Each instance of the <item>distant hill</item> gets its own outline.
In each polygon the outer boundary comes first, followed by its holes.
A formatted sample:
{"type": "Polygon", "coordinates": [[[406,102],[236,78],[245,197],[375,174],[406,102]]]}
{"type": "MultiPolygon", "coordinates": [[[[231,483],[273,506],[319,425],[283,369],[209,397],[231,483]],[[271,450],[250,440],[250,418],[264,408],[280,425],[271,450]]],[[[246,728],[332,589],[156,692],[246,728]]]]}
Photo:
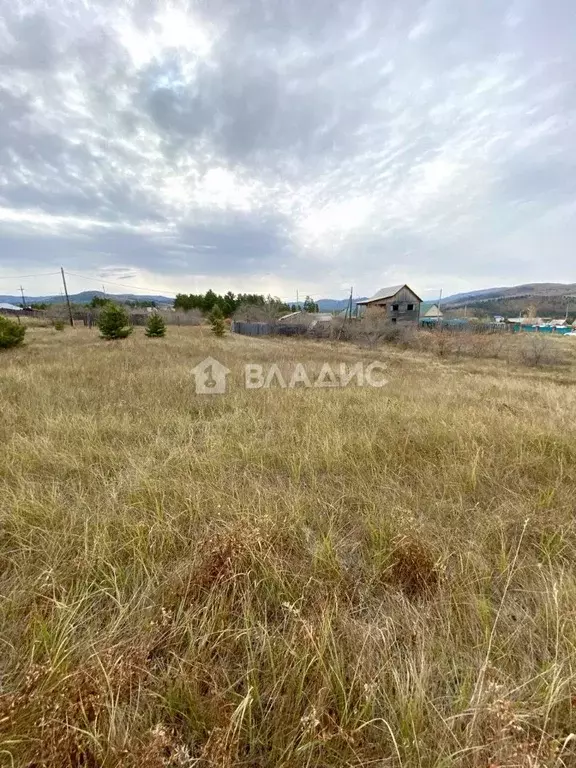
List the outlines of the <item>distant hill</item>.
{"type": "MultiPolygon", "coordinates": [[[[160,295],[118,294],[105,294],[101,291],[93,290],[74,294],[69,296],[71,303],[84,304],[90,303],[94,297],[107,297],[120,302],[135,300],[140,301],[153,301],[157,303],[163,303],[172,304],[175,299],[160,295]]],[[[318,303],[320,311],[327,312],[336,312],[345,309],[348,305],[348,299],[321,299],[318,303]]],[[[61,303],[65,301],[63,294],[47,296],[26,296],[27,303],[61,303]]],[[[10,303],[20,305],[22,301],[21,295],[0,295],[0,302],[10,303]]],[[[358,301],[362,298],[354,298],[353,305],[358,301]]],[[[296,300],[294,300],[288,304],[296,304],[296,300]]]]}
{"type": "MultiPolygon", "coordinates": [[[[164,303],[173,304],[173,299],[165,296],[157,295],[117,294],[105,294],[101,291],[86,291],[79,293],[69,295],[71,303],[85,304],[90,303],[94,297],[107,297],[121,302],[137,300],[138,301],[153,301],[157,303],[164,303]]],[[[62,294],[54,296],[26,296],[26,301],[28,304],[35,303],[61,303],[65,301],[65,297],[62,294]]],[[[22,297],[13,295],[0,295],[0,302],[12,303],[18,305],[22,303],[22,297]]]]}
{"type": "Polygon", "coordinates": [[[576,283],[569,284],[557,283],[533,283],[507,287],[499,287],[451,295],[443,299],[443,304],[453,306],[462,305],[471,301],[487,301],[497,299],[535,298],[564,297],[576,297],[576,283]]]}
{"type": "MultiPolygon", "coordinates": [[[[468,314],[475,315],[488,315],[501,314],[505,316],[514,316],[533,308],[539,316],[554,316],[563,317],[567,308],[570,315],[576,315],[576,283],[569,284],[555,283],[531,283],[514,286],[496,287],[451,295],[442,299],[442,310],[460,312],[465,306],[468,314]]],[[[70,295],[71,302],[78,304],[89,304],[94,296],[101,297],[107,296],[120,302],[131,301],[151,301],[161,304],[172,304],[174,299],[163,295],[111,294],[93,290],[70,295]]],[[[316,301],[321,312],[334,312],[343,311],[348,305],[348,299],[335,299],[326,298],[316,301]]],[[[64,299],[63,294],[47,296],[26,296],[27,303],[62,303],[64,299]]],[[[22,300],[20,295],[0,295],[0,302],[20,305],[22,300]]],[[[367,297],[355,297],[352,304],[362,300],[367,297]]],[[[295,301],[287,303],[295,305],[295,301]]]]}
{"type": "Polygon", "coordinates": [[[563,317],[567,309],[570,316],[576,314],[576,283],[569,284],[555,283],[532,283],[508,287],[501,287],[456,294],[445,298],[442,302],[442,310],[457,310],[465,307],[473,314],[488,315],[501,314],[505,316],[513,316],[529,310],[539,316],[552,316],[563,317]]]}
{"type": "MultiPolygon", "coordinates": [[[[95,290],[90,290],[75,294],[71,294],[69,298],[72,303],[87,304],[95,297],[107,297],[120,302],[135,300],[140,301],[153,301],[157,303],[165,303],[172,304],[175,299],[160,295],[116,294],[105,293],[95,290]]],[[[344,310],[348,304],[348,299],[339,300],[333,299],[321,299],[318,303],[320,311],[327,312],[333,312],[344,310]]],[[[26,296],[27,303],[61,303],[65,301],[63,294],[47,296],[26,296]]],[[[0,302],[10,303],[20,305],[22,301],[21,295],[0,295],[0,302]]],[[[354,305],[361,298],[353,299],[354,305]]],[[[296,299],[294,301],[288,304],[296,304],[296,299]]]]}

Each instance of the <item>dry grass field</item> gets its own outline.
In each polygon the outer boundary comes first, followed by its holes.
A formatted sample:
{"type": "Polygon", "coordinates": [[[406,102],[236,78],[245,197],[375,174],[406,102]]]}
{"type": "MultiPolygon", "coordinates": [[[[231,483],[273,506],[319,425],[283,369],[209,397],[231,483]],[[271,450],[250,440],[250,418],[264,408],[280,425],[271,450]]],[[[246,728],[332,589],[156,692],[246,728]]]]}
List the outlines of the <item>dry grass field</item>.
{"type": "Polygon", "coordinates": [[[530,367],[501,359],[457,358],[387,346],[375,349],[312,340],[213,338],[205,328],[170,328],[166,339],[147,340],[141,328],[123,342],[103,342],[95,330],[30,328],[25,348],[0,353],[0,765],[16,768],[334,768],[570,768],[576,761],[576,604],[576,339],[551,340],[569,360],[565,366],[530,367]],[[373,362],[387,362],[389,384],[382,388],[245,390],[241,385],[243,363],[373,362]],[[230,392],[221,396],[195,395],[191,368],[209,354],[232,369],[230,392]]]}

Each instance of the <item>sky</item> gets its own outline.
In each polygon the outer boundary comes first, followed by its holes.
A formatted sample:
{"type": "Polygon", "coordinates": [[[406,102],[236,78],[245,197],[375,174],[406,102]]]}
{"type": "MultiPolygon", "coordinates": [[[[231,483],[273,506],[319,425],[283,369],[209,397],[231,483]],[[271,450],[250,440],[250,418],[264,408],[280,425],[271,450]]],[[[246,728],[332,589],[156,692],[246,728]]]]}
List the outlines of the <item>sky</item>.
{"type": "Polygon", "coordinates": [[[60,292],[59,267],[65,267],[71,292],[107,287],[110,292],[190,293],[208,290],[269,293],[291,301],[296,295],[341,298],[350,293],[369,296],[382,286],[406,282],[423,297],[533,281],[575,282],[576,188],[576,4],[571,0],[257,0],[0,0],[0,294],[16,293],[21,283],[29,296],[60,292]]]}

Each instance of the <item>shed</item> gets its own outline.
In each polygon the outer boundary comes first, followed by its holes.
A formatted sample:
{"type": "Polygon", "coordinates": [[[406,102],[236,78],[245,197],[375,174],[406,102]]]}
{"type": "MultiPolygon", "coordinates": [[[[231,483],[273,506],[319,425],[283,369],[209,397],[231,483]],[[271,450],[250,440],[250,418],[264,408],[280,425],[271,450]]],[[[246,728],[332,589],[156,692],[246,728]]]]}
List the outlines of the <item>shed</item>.
{"type": "Polygon", "coordinates": [[[278,324],[285,325],[292,325],[305,326],[309,328],[314,327],[320,323],[326,323],[331,322],[333,316],[329,313],[310,313],[302,310],[300,311],[292,312],[279,318],[278,320],[278,324]]]}

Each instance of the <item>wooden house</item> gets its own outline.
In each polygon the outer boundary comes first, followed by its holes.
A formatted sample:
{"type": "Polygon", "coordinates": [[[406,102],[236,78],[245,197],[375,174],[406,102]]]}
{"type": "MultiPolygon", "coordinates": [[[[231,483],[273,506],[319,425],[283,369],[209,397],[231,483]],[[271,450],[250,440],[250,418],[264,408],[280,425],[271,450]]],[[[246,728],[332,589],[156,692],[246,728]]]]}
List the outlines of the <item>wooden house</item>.
{"type": "Polygon", "coordinates": [[[359,312],[373,315],[377,315],[389,320],[393,323],[402,322],[411,322],[418,323],[420,312],[421,298],[411,290],[408,285],[404,284],[383,288],[370,298],[357,302],[357,307],[359,312]]]}

